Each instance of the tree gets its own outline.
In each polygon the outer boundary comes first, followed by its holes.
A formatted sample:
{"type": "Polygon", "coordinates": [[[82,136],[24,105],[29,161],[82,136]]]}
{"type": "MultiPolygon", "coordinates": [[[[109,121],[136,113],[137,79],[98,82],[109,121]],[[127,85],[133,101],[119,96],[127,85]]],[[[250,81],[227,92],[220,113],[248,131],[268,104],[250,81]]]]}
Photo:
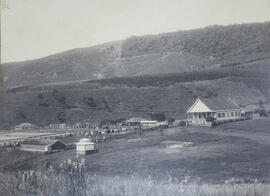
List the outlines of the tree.
{"type": "Polygon", "coordinates": [[[260,99],[259,102],[259,107],[262,109],[264,109],[263,102],[264,101],[260,99]]]}
{"type": "Polygon", "coordinates": [[[44,98],[42,93],[39,93],[37,96],[38,99],[43,99],[44,98]]]}
{"type": "Polygon", "coordinates": [[[24,113],[22,113],[24,112],[20,110],[15,113],[15,117],[17,120],[26,119],[26,117],[24,113]]]}
{"type": "Polygon", "coordinates": [[[185,121],[180,121],[179,124],[179,126],[184,127],[182,126],[187,126],[185,121]]]}
{"type": "Polygon", "coordinates": [[[97,105],[92,97],[85,97],[84,99],[83,97],[83,102],[86,106],[91,107],[96,107],[97,105]]]}
{"type": "Polygon", "coordinates": [[[150,114],[149,114],[152,120],[155,120],[160,122],[161,121],[165,121],[166,117],[164,113],[152,113],[150,114]]]}
{"type": "Polygon", "coordinates": [[[66,121],[65,116],[65,112],[63,111],[61,111],[57,113],[57,119],[62,123],[64,123],[66,121]]]}
{"type": "Polygon", "coordinates": [[[168,119],[168,123],[172,123],[175,122],[175,118],[171,117],[168,117],[167,121],[168,119]]]}

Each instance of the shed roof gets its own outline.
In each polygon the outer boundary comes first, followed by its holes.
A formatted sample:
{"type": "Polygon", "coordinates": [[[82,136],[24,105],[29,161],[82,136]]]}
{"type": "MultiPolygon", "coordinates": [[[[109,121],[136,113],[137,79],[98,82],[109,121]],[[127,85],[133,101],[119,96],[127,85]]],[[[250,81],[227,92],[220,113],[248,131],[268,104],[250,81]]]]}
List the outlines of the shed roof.
{"type": "Polygon", "coordinates": [[[75,144],[79,145],[92,145],[96,143],[92,142],[89,138],[83,138],[79,140],[80,141],[75,144]]]}
{"type": "Polygon", "coordinates": [[[64,143],[58,140],[48,140],[32,139],[28,139],[23,141],[22,140],[21,144],[38,145],[42,145],[46,146],[54,144],[59,141],[59,142],[64,143]]]}
{"type": "Polygon", "coordinates": [[[131,118],[127,120],[125,121],[127,122],[137,122],[146,121],[148,120],[140,117],[133,117],[135,118],[131,118]]]}
{"type": "Polygon", "coordinates": [[[21,128],[25,127],[32,128],[37,128],[39,127],[35,125],[30,123],[21,123],[21,124],[14,126],[17,128],[21,128]]]}

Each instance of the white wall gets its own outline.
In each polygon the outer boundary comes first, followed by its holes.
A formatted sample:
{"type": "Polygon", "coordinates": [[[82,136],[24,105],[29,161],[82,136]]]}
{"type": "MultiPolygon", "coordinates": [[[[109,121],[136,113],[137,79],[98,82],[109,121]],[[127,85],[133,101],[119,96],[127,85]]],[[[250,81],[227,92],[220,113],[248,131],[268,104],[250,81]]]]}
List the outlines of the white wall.
{"type": "Polygon", "coordinates": [[[218,120],[224,120],[237,119],[241,118],[241,111],[239,110],[229,110],[227,111],[220,111],[216,112],[215,116],[214,117],[218,120]]]}

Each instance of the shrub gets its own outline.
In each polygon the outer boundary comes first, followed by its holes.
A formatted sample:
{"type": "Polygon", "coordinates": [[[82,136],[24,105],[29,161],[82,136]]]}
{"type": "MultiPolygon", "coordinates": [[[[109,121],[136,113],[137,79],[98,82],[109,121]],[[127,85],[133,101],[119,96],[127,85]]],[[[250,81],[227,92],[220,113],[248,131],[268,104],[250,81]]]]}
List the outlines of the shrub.
{"type": "Polygon", "coordinates": [[[175,118],[171,117],[168,117],[167,121],[168,119],[168,123],[170,123],[175,122],[175,118]]]}
{"type": "Polygon", "coordinates": [[[49,107],[48,106],[50,105],[47,103],[40,103],[39,106],[49,107]]]}
{"type": "Polygon", "coordinates": [[[39,93],[37,96],[38,99],[43,99],[44,98],[42,93],[39,93]]]}
{"type": "Polygon", "coordinates": [[[23,111],[20,110],[15,113],[15,118],[18,120],[26,119],[26,116],[23,111]]]}
{"type": "Polygon", "coordinates": [[[58,112],[56,117],[57,117],[58,120],[62,123],[64,123],[66,121],[65,116],[65,112],[63,111],[59,111],[61,112],[58,112]]]}
{"type": "Polygon", "coordinates": [[[96,107],[97,105],[92,97],[85,97],[84,99],[83,97],[83,102],[86,106],[91,107],[96,107]]]}
{"type": "Polygon", "coordinates": [[[179,126],[184,127],[182,126],[186,126],[186,122],[184,121],[180,121],[179,124],[179,126]]]}
{"type": "Polygon", "coordinates": [[[153,113],[149,114],[151,118],[151,120],[155,120],[160,122],[161,121],[165,121],[166,117],[164,113],[153,113]]]}
{"type": "Polygon", "coordinates": [[[206,119],[207,122],[214,122],[216,119],[212,116],[208,116],[206,119]]]}
{"type": "Polygon", "coordinates": [[[260,116],[263,117],[267,116],[267,111],[266,113],[265,109],[259,109],[255,112],[259,113],[260,116]]]}

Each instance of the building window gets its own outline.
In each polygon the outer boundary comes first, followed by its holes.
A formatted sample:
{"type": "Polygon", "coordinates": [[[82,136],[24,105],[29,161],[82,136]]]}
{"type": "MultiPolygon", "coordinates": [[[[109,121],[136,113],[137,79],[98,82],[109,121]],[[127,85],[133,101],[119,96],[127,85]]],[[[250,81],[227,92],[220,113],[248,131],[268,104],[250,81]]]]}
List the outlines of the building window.
{"type": "Polygon", "coordinates": [[[225,117],[225,113],[222,113],[222,117],[225,117]]]}
{"type": "Polygon", "coordinates": [[[233,117],[234,116],[234,112],[231,112],[231,116],[233,117]]]}
{"type": "Polygon", "coordinates": [[[201,113],[199,113],[199,118],[201,118],[201,113]]]}
{"type": "Polygon", "coordinates": [[[218,118],[221,118],[221,113],[218,113],[218,118]]]}
{"type": "Polygon", "coordinates": [[[235,112],[235,116],[239,116],[239,112],[235,112]]]}

